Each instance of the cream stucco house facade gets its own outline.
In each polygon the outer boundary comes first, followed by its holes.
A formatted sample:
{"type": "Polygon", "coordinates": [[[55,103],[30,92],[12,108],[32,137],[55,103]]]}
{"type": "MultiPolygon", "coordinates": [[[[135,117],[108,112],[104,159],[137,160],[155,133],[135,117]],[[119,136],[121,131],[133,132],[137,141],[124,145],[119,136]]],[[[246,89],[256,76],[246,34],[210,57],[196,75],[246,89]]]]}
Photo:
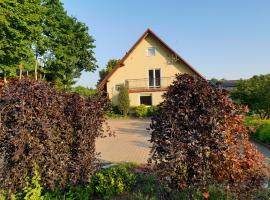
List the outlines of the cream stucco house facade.
{"type": "Polygon", "coordinates": [[[98,90],[106,90],[113,105],[118,105],[118,89],[121,84],[125,84],[129,90],[130,106],[137,106],[141,104],[150,105],[158,105],[162,100],[162,95],[175,78],[175,74],[180,73],[186,73],[191,75],[204,77],[199,73],[189,64],[174,51],[153,32],[149,28],[145,32],[120,61],[106,77],[102,80],[98,86],[98,90]]]}

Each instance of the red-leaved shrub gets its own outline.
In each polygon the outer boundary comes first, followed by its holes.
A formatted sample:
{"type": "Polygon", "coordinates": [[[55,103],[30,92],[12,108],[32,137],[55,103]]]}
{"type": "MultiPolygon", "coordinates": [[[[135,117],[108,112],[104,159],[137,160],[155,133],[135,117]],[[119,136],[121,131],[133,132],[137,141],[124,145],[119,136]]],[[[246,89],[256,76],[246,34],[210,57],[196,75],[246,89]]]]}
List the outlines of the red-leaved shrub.
{"type": "Polygon", "coordinates": [[[222,186],[227,190],[244,194],[248,191],[262,187],[267,171],[262,154],[258,152],[254,145],[249,142],[249,134],[247,129],[243,126],[244,114],[247,110],[246,108],[235,104],[229,99],[226,91],[211,87],[206,80],[185,74],[183,75],[177,75],[176,79],[164,95],[165,100],[158,107],[157,113],[152,119],[151,126],[151,133],[152,153],[150,161],[152,161],[157,172],[161,178],[169,187],[173,188],[182,189],[188,187],[205,188],[209,185],[218,184],[222,186]]]}
{"type": "Polygon", "coordinates": [[[52,189],[74,184],[83,184],[88,182],[89,178],[95,171],[97,163],[95,147],[96,138],[103,135],[103,124],[105,120],[104,115],[110,106],[106,96],[100,95],[92,97],[82,97],[77,94],[73,94],[57,91],[44,82],[40,82],[26,79],[21,81],[15,80],[0,88],[0,155],[3,160],[0,167],[0,178],[1,186],[9,190],[14,191],[21,190],[25,185],[25,177],[26,173],[30,175],[37,164],[42,182],[44,187],[52,189]]]}

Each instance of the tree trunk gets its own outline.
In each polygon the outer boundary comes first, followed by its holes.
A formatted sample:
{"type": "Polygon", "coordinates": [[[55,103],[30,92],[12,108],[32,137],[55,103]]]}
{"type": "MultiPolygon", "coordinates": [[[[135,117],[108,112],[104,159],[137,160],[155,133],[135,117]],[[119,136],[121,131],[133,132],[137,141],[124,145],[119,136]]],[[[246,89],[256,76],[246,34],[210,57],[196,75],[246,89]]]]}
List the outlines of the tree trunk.
{"type": "Polygon", "coordinates": [[[38,80],[38,76],[37,72],[38,66],[38,61],[36,56],[35,63],[35,80],[38,80]]]}
{"type": "Polygon", "coordinates": [[[19,66],[20,71],[19,76],[20,81],[22,79],[23,65],[21,63],[19,66]]]}
{"type": "Polygon", "coordinates": [[[4,76],[3,79],[5,85],[7,82],[6,73],[4,71],[3,76],[4,76]]]}

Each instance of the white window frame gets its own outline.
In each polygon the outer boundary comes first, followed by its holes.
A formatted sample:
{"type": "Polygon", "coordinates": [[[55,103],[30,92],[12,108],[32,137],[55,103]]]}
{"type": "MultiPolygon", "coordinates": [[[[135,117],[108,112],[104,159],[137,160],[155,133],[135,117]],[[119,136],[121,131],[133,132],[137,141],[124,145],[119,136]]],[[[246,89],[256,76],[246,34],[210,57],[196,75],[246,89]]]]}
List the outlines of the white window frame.
{"type": "Polygon", "coordinates": [[[119,92],[119,87],[123,84],[117,84],[114,86],[114,90],[117,92],[119,92]]]}
{"type": "Polygon", "coordinates": [[[147,50],[147,56],[149,57],[156,56],[156,48],[154,47],[148,47],[147,50]],[[149,52],[150,49],[154,49],[154,55],[150,55],[149,52]]]}
{"type": "MultiPolygon", "coordinates": [[[[150,68],[150,69],[149,68],[147,72],[148,82],[148,88],[157,88],[159,87],[156,87],[156,80],[155,82],[156,79],[155,74],[155,70],[159,70],[160,71],[160,80],[161,78],[162,77],[161,74],[161,68],[150,68]],[[149,82],[150,79],[149,74],[149,70],[154,70],[153,71],[154,84],[155,85],[150,87],[149,82]]],[[[161,86],[161,79],[160,81],[160,84],[159,89],[161,86]]]]}

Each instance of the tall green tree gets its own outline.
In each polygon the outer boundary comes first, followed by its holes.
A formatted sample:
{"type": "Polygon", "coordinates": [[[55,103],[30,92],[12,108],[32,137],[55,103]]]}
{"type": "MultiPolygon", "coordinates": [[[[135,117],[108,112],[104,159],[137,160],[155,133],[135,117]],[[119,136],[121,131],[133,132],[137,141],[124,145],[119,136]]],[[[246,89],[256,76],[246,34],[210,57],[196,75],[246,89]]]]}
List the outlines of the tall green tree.
{"type": "Polygon", "coordinates": [[[4,80],[6,83],[6,78],[10,76],[15,76],[18,68],[20,69],[20,77],[21,77],[23,68],[26,67],[31,69],[33,65],[32,66],[33,56],[33,51],[32,46],[34,38],[41,34],[40,28],[41,26],[40,20],[43,16],[42,15],[42,10],[43,8],[40,0],[6,0],[4,1],[0,1],[0,69],[4,76],[4,80]]]}
{"type": "Polygon", "coordinates": [[[242,80],[238,81],[237,86],[237,88],[232,92],[231,97],[236,101],[248,106],[255,114],[259,115],[259,117],[263,119],[266,118],[270,118],[270,74],[265,75],[254,76],[251,78],[246,80],[242,80]]]}
{"type": "Polygon", "coordinates": [[[219,81],[217,78],[212,78],[209,80],[210,84],[213,84],[211,85],[216,86],[219,81]]]}
{"type": "Polygon", "coordinates": [[[90,88],[85,87],[78,85],[80,86],[73,87],[71,90],[71,92],[77,93],[83,96],[92,96],[96,94],[97,94],[97,90],[90,88]]]}
{"type": "Polygon", "coordinates": [[[125,116],[128,114],[130,106],[130,101],[129,96],[128,89],[125,85],[121,85],[119,89],[118,102],[118,108],[121,113],[125,116]]]}
{"type": "Polygon", "coordinates": [[[47,11],[45,25],[45,30],[44,32],[49,41],[49,48],[50,50],[46,60],[45,69],[50,72],[50,78],[57,82],[65,88],[69,87],[74,83],[74,79],[80,77],[82,71],[93,71],[97,68],[96,61],[93,50],[95,48],[94,44],[94,40],[88,33],[88,29],[86,25],[78,21],[76,18],[68,16],[66,12],[63,7],[62,3],[58,0],[45,0],[44,6],[46,7],[47,11]]]}
{"type": "Polygon", "coordinates": [[[110,59],[107,63],[105,68],[99,71],[99,76],[100,78],[98,82],[102,81],[103,78],[109,73],[110,73],[120,60],[118,59],[110,59]]]}
{"type": "Polygon", "coordinates": [[[21,79],[23,70],[34,70],[36,80],[38,77],[38,71],[49,73],[48,80],[55,81],[65,88],[69,87],[75,82],[74,79],[80,77],[82,71],[94,71],[97,67],[93,49],[95,48],[94,43],[94,39],[89,35],[87,26],[79,21],[75,18],[68,15],[64,9],[62,3],[58,0],[0,0],[0,71],[4,76],[4,81],[9,76],[16,76],[19,68],[21,79]],[[43,68],[38,68],[41,64],[43,68]]]}

